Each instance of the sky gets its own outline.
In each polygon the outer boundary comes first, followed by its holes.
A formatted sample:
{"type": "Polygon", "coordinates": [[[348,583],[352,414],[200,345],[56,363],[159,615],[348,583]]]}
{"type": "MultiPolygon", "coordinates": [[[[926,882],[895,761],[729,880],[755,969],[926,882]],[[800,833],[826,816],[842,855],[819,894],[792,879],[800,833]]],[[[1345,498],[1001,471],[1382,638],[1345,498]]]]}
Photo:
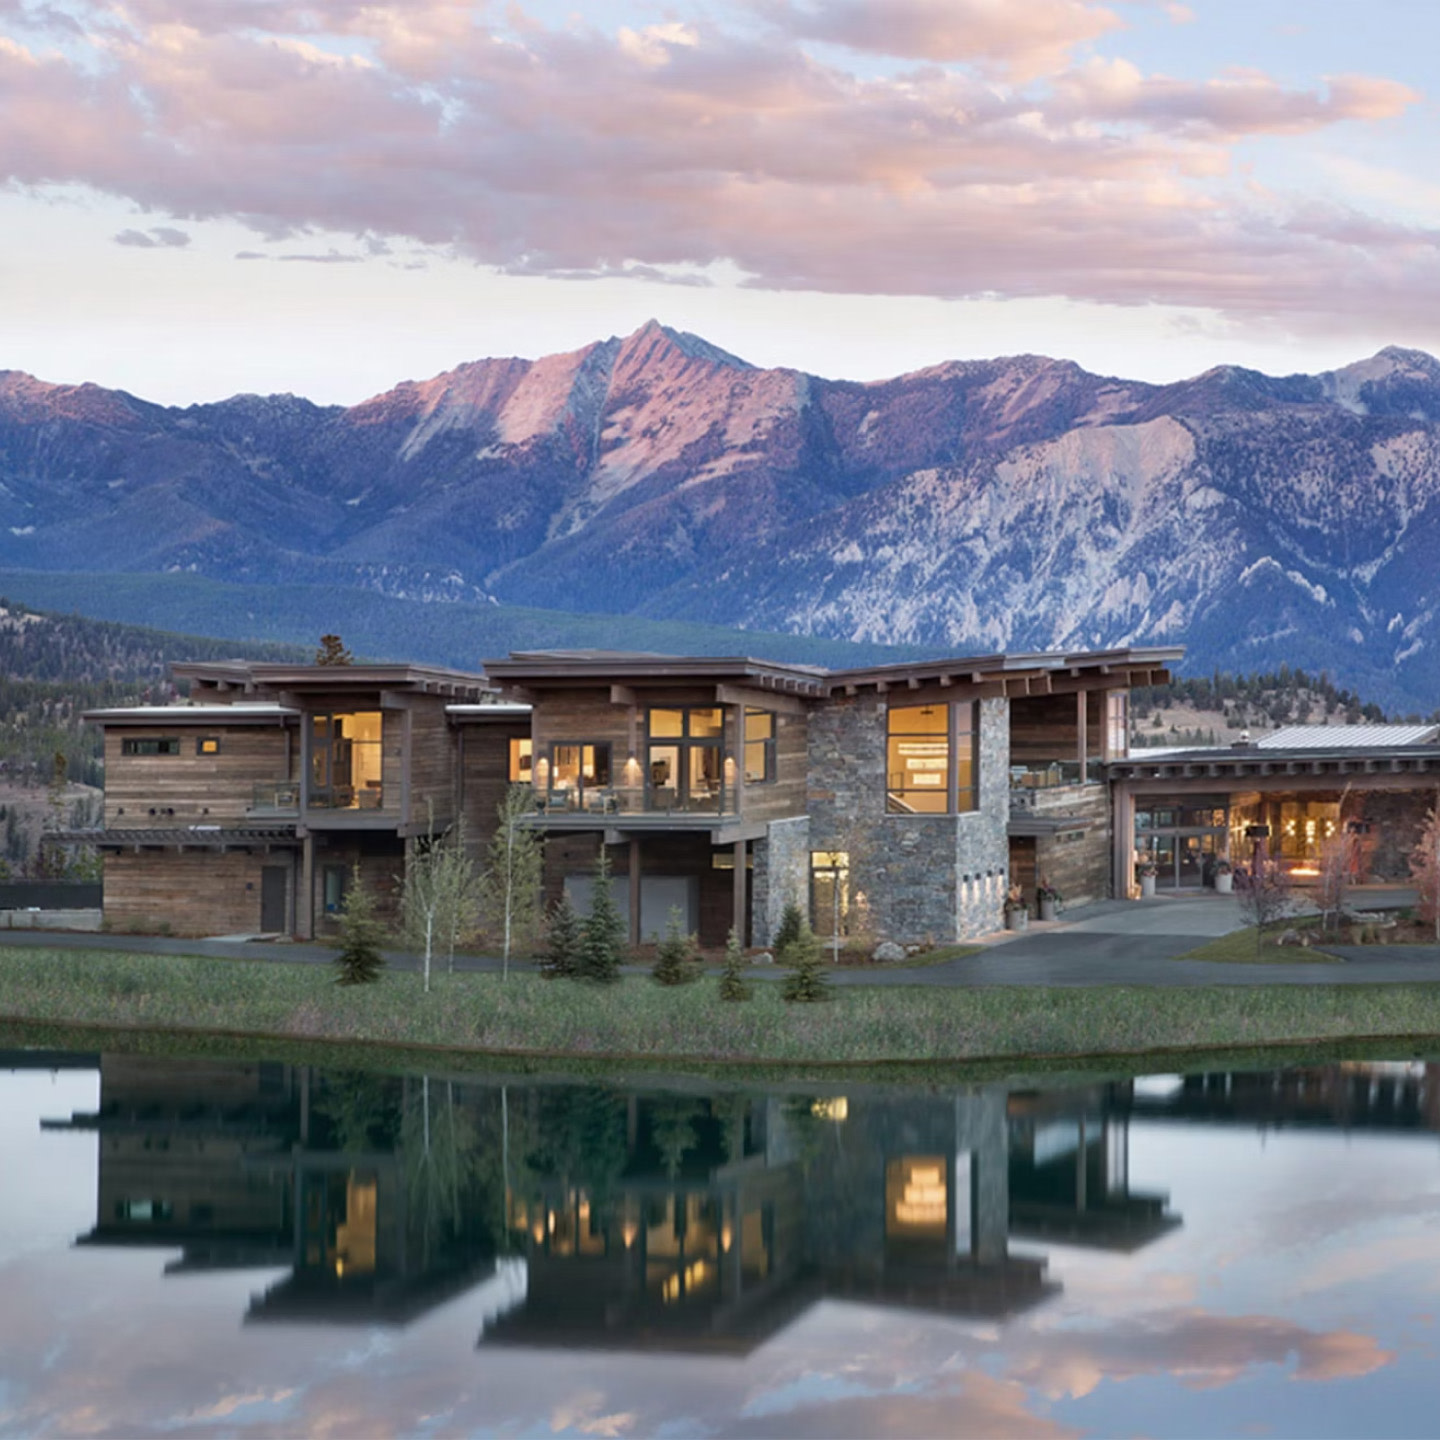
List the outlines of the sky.
{"type": "Polygon", "coordinates": [[[864,381],[941,362],[1030,352],[1066,357],[1099,372],[1163,382],[1229,362],[1281,373],[1339,367],[1390,343],[1440,351],[1440,147],[1435,146],[1440,7],[1423,0],[594,0],[0,0],[0,365],[58,383],[92,381],[177,405],[257,390],[343,404],[486,355],[545,355],[634,330],[652,316],[756,362],[864,381]]]}

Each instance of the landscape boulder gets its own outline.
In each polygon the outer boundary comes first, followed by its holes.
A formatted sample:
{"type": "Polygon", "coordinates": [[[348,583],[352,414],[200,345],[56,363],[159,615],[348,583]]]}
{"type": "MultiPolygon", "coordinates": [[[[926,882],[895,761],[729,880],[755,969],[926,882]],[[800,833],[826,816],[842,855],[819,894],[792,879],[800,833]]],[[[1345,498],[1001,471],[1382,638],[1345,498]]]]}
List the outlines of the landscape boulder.
{"type": "Polygon", "coordinates": [[[893,963],[907,959],[905,947],[890,941],[882,941],[875,947],[871,957],[875,963],[893,963]]]}

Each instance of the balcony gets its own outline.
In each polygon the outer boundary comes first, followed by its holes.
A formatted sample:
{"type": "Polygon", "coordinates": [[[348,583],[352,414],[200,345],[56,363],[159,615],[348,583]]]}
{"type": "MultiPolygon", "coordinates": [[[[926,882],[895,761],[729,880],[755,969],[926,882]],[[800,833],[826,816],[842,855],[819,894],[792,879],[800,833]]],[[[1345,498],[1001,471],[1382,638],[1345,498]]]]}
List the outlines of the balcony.
{"type": "Polygon", "coordinates": [[[737,815],[738,797],[734,789],[722,786],[707,790],[691,790],[670,786],[632,787],[552,787],[548,793],[536,794],[535,805],[536,812],[546,818],[612,817],[617,816],[685,819],[689,817],[717,818],[737,815]]]}
{"type": "Polygon", "coordinates": [[[1075,760],[1018,762],[1010,767],[1010,808],[1013,813],[1026,813],[1049,808],[1046,802],[1052,792],[1085,785],[1098,776],[1097,762],[1093,760],[1084,768],[1075,760]]]}
{"type": "Polygon", "coordinates": [[[253,785],[252,798],[246,813],[248,818],[298,818],[300,805],[300,788],[298,780],[278,780],[257,782],[253,785]]]}

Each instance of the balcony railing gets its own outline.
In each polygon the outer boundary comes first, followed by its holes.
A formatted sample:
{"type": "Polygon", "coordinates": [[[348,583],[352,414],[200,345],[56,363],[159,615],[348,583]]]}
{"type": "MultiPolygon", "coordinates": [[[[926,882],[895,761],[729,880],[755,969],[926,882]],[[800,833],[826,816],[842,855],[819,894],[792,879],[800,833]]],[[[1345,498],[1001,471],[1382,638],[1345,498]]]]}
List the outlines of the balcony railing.
{"type": "Polygon", "coordinates": [[[554,787],[547,793],[538,793],[535,800],[536,812],[548,816],[587,815],[720,816],[737,814],[737,796],[735,790],[722,786],[710,791],[686,791],[671,787],[554,787]]]}
{"type": "Polygon", "coordinates": [[[1086,783],[1087,776],[1078,761],[1036,761],[1014,764],[1010,768],[1010,788],[1012,792],[1034,791],[1086,783]]]}
{"type": "Polygon", "coordinates": [[[249,816],[299,816],[300,782],[292,780],[254,782],[251,803],[247,812],[249,816]]]}
{"type": "Polygon", "coordinates": [[[375,811],[384,810],[384,788],[379,780],[371,780],[357,786],[335,785],[325,789],[311,789],[306,803],[310,809],[375,811]]]}

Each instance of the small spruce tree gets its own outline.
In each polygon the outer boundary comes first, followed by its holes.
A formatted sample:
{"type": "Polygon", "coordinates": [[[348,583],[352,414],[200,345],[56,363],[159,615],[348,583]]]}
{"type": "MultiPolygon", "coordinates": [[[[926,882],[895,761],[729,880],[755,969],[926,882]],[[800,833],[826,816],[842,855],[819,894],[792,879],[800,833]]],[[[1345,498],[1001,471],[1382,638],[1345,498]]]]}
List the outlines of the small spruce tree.
{"type": "Polygon", "coordinates": [[[548,978],[574,979],[580,970],[581,922],[566,894],[551,910],[547,927],[546,944],[540,966],[541,973],[548,978]]]}
{"type": "Polygon", "coordinates": [[[666,986],[674,986],[686,983],[686,964],[690,957],[690,947],[682,928],[681,913],[678,907],[672,907],[669,912],[666,934],[657,949],[652,975],[656,983],[666,986]]]}
{"type": "Polygon", "coordinates": [[[375,915],[375,900],[362,881],[358,864],[352,874],[351,883],[342,902],[339,926],[341,948],[334,961],[338,973],[337,983],[343,985],[365,984],[377,982],[385,963],[379,948],[385,932],[375,915]]]}
{"type": "Polygon", "coordinates": [[[823,950],[819,939],[810,928],[808,924],[804,924],[798,938],[790,949],[789,955],[793,970],[784,982],[783,997],[786,1001],[801,1002],[823,1001],[829,997],[829,983],[824,970],[823,950]]]}
{"type": "Polygon", "coordinates": [[[345,647],[340,636],[336,634],[326,634],[321,637],[319,647],[316,652],[314,662],[317,666],[347,666],[353,664],[353,656],[349,649],[345,647]]]}
{"type": "Polygon", "coordinates": [[[732,928],[729,933],[725,952],[724,965],[719,988],[721,999],[728,1002],[743,1002],[751,997],[751,989],[744,977],[745,957],[736,930],[732,928]]]}
{"type": "Polygon", "coordinates": [[[785,908],[773,942],[773,951],[776,962],[782,964],[792,963],[790,953],[806,926],[806,921],[800,906],[792,901],[785,908]]]}
{"type": "Polygon", "coordinates": [[[607,852],[602,844],[596,863],[591,895],[591,910],[581,925],[580,972],[583,978],[599,983],[610,983],[618,979],[625,944],[626,926],[615,903],[610,884],[610,866],[607,852]]]}

